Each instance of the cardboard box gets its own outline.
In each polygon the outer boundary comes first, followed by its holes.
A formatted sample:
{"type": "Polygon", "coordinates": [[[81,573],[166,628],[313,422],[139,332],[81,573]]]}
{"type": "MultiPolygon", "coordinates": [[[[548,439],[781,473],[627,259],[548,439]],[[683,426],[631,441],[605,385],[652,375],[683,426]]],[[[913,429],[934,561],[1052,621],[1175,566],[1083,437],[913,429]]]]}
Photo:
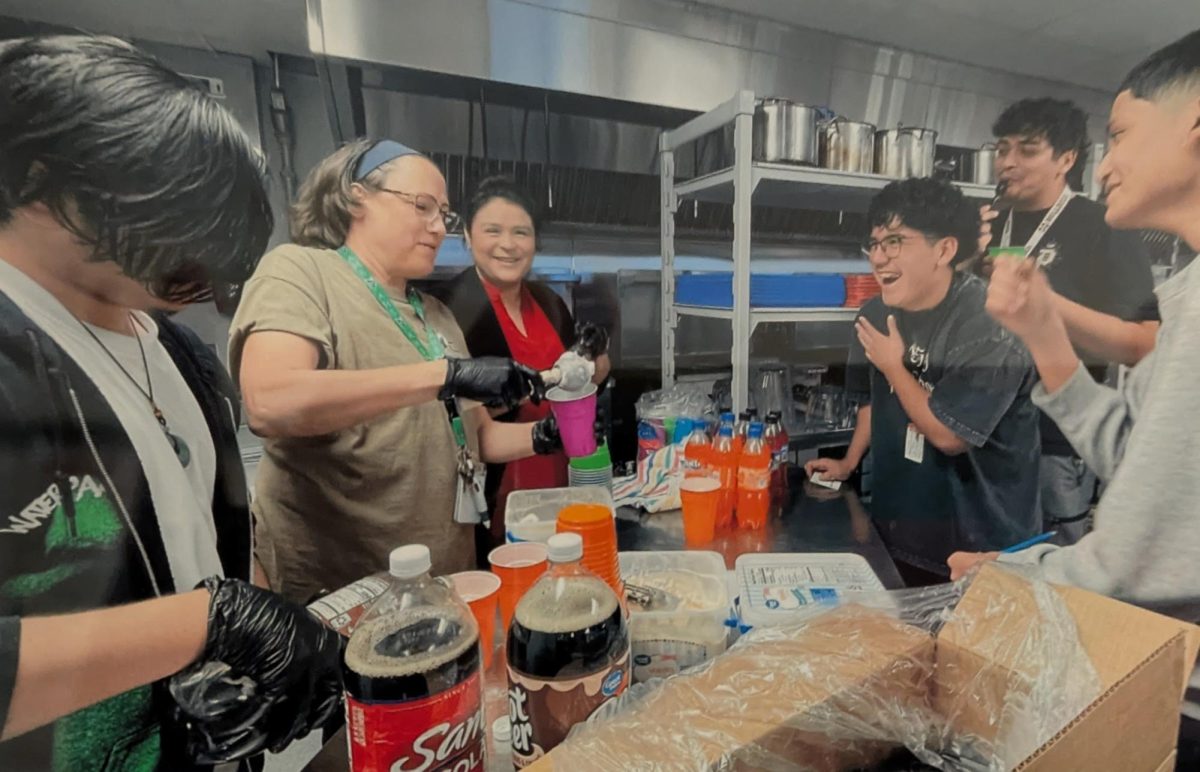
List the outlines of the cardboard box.
{"type": "Polygon", "coordinates": [[[804,759],[806,771],[827,772],[869,766],[882,760],[896,747],[896,743],[840,738],[828,732],[829,715],[841,723],[856,720],[868,727],[881,719],[878,699],[863,699],[864,695],[883,695],[896,710],[910,715],[929,713],[926,684],[933,664],[933,636],[873,611],[849,605],[817,618],[794,637],[748,642],[708,663],[702,670],[666,681],[659,691],[636,708],[599,728],[587,743],[568,742],[525,769],[536,770],[694,769],[706,763],[711,769],[751,771],[778,767],[778,760],[804,759]]]}
{"type": "MultiPolygon", "coordinates": [[[[1032,686],[1038,664],[1012,645],[1026,633],[1023,622],[1040,618],[1038,592],[1029,582],[1006,570],[986,565],[964,594],[954,614],[934,640],[928,634],[861,607],[847,606],[818,618],[805,629],[813,633],[737,648],[713,661],[707,669],[670,680],[643,705],[597,729],[585,746],[569,741],[529,768],[535,770],[676,769],[699,748],[711,769],[759,769],[755,754],[765,749],[806,769],[835,770],[867,766],[885,757],[895,743],[851,741],[813,730],[821,716],[839,711],[871,727],[882,717],[861,695],[866,691],[884,696],[873,704],[902,705],[910,718],[924,710],[932,723],[949,723],[949,731],[991,742],[1006,729],[998,708],[1032,686]],[[818,680],[787,678],[788,661],[804,662],[828,675],[818,680]],[[738,694],[748,682],[756,694],[737,709],[735,700],[712,700],[712,694],[738,694]],[[769,678],[771,662],[778,662],[781,677],[769,678]],[[999,607],[1013,612],[998,616],[986,612],[999,607]]],[[[1078,628],[1078,646],[1091,659],[1101,692],[1056,734],[1009,765],[1020,771],[1115,770],[1122,772],[1165,772],[1173,768],[1181,699],[1200,648],[1200,628],[1079,589],[1054,586],[1078,628]]]]}
{"type": "MultiPolygon", "coordinates": [[[[1050,772],[1065,770],[1120,770],[1124,772],[1154,772],[1173,759],[1178,735],[1180,702],[1200,649],[1200,628],[1076,588],[1054,586],[1075,621],[1080,644],[1099,675],[1101,694],[1061,731],[1012,765],[1012,769],[1050,772]]],[[[1037,603],[1030,583],[1016,574],[993,566],[985,566],[965,593],[953,618],[938,634],[934,683],[930,684],[932,704],[943,716],[952,711],[956,730],[992,739],[999,727],[987,718],[1007,696],[1003,687],[1022,683],[1029,663],[1021,661],[1018,649],[1003,643],[1019,636],[1021,619],[1035,619],[1037,603]],[[1000,598],[1018,612],[1002,623],[972,624],[962,621],[984,617],[982,610],[1000,598]],[[962,710],[964,685],[971,683],[973,709],[962,710]]]]}

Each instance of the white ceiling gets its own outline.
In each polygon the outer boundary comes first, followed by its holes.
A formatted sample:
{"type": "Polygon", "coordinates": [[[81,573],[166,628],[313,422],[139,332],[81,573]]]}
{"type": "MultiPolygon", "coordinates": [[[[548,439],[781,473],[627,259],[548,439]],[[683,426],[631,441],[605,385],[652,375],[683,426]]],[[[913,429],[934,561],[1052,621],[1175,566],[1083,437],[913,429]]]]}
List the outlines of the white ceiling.
{"type": "Polygon", "coordinates": [[[986,67],[1111,91],[1117,87],[1127,71],[1150,52],[1200,27],[1200,0],[700,0],[702,4],[740,11],[794,25],[812,28],[986,67]]]}

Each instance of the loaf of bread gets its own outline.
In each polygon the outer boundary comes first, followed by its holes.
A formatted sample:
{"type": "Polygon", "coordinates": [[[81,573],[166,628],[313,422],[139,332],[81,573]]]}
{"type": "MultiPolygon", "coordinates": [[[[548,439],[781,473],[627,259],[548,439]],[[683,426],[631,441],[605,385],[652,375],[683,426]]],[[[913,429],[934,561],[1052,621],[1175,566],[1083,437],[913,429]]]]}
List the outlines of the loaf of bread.
{"type": "Polygon", "coordinates": [[[756,630],[725,653],[696,670],[670,679],[620,715],[590,725],[526,769],[562,772],[652,770],[811,770],[822,772],[869,766],[883,759],[913,733],[920,734],[930,719],[926,685],[933,665],[934,643],[930,634],[901,623],[880,612],[849,605],[815,618],[803,627],[780,630],[756,630]]]}

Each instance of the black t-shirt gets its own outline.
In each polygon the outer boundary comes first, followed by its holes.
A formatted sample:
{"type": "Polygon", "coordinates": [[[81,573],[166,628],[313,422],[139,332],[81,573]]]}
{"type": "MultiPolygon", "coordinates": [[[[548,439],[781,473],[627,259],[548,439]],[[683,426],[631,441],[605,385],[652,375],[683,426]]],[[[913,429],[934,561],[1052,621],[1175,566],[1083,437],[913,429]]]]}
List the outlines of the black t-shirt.
{"type": "MultiPolygon", "coordinates": [[[[1075,196],[1033,251],[1046,273],[1051,285],[1058,294],[1085,307],[1129,321],[1160,321],[1148,256],[1140,234],[1135,231],[1112,230],[1104,220],[1105,206],[1082,196],[1075,196]]],[[[1043,415],[1041,422],[1043,454],[1061,456],[1076,455],[1069,442],[1052,420],[1043,415]]],[[[1041,222],[1047,210],[1013,213],[1011,245],[1023,247],[1041,222]]],[[[1084,352],[1079,353],[1089,364],[1089,371],[1098,382],[1104,379],[1105,364],[1089,360],[1084,352]]],[[[993,244],[998,244],[1009,213],[1004,213],[993,224],[993,244]]]]}
{"type": "Polygon", "coordinates": [[[945,455],[925,440],[921,462],[906,459],[906,438],[911,421],[886,379],[867,359],[856,335],[852,342],[847,373],[847,391],[872,405],[871,449],[874,466],[872,516],[894,557],[930,571],[948,575],[945,561],[953,551],[997,551],[1038,534],[1041,528],[1038,477],[1039,447],[1038,410],[1029,399],[1035,375],[1027,348],[985,313],[986,285],[978,277],[959,274],[955,276],[945,300],[929,311],[911,312],[889,308],[877,297],[864,306],[859,313],[880,330],[886,330],[886,317],[892,313],[907,347],[906,367],[931,394],[929,405],[934,415],[968,445],[968,451],[956,456],[945,455]]]}

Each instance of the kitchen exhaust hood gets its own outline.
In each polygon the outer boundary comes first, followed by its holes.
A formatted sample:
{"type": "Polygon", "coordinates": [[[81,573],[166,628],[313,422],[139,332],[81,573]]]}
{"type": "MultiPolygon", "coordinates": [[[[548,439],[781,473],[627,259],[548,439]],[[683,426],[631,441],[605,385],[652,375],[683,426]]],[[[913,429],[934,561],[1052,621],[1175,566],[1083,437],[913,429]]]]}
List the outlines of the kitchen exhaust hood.
{"type": "MultiPolygon", "coordinates": [[[[681,3],[547,0],[542,4],[512,0],[444,0],[438,3],[397,3],[390,0],[307,0],[309,40],[336,141],[377,131],[425,134],[414,120],[467,125],[475,139],[448,147],[426,147],[446,175],[452,200],[464,200],[484,176],[497,173],[512,175],[540,199],[552,229],[567,224],[643,230],[648,234],[658,232],[660,184],[657,171],[657,131],[678,125],[724,99],[750,76],[756,57],[779,58],[733,45],[737,38],[754,39],[761,27],[785,28],[708,10],[689,21],[681,3]],[[638,19],[677,31],[637,27],[629,21],[638,19]],[[645,15],[666,10],[672,13],[653,20],[645,15]],[[391,121],[370,120],[380,113],[390,113],[391,121]],[[414,105],[412,94],[425,99],[414,105]]],[[[861,227],[853,217],[831,212],[755,211],[755,234],[778,243],[826,237],[843,242],[861,227]]],[[[677,212],[679,234],[706,240],[732,232],[732,210],[728,205],[692,203],[677,212]]],[[[683,177],[715,170],[731,164],[732,137],[715,132],[678,157],[677,167],[683,177]]]]}
{"type": "Polygon", "coordinates": [[[689,3],[654,0],[440,0],[436,2],[397,2],[393,0],[306,0],[309,48],[318,57],[415,69],[487,81],[698,112],[709,110],[742,88],[800,101],[824,100],[833,60],[833,41],[828,35],[689,3]]]}

